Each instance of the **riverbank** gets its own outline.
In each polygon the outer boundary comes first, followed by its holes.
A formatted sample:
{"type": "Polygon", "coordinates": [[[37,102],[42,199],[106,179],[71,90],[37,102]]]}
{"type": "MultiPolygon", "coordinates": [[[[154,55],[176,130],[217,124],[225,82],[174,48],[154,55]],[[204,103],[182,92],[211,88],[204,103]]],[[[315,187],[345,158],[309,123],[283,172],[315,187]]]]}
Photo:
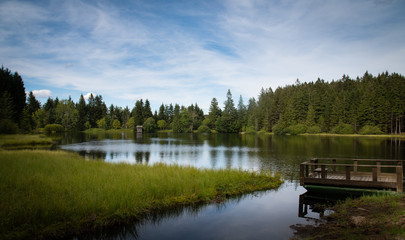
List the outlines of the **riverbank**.
{"type": "Polygon", "coordinates": [[[149,212],[174,206],[194,204],[199,202],[222,201],[229,196],[260,190],[278,188],[282,182],[279,177],[264,173],[253,173],[237,170],[203,170],[190,167],[184,167],[173,165],[158,164],[151,166],[146,165],[112,164],[99,161],[87,161],[75,153],[59,151],[31,150],[22,150],[18,151],[0,151],[0,219],[0,239],[35,238],[39,239],[50,238],[59,238],[87,232],[96,231],[107,226],[122,224],[136,219],[140,219],[149,212]]]}
{"type": "Polygon", "coordinates": [[[292,239],[313,239],[311,240],[331,239],[405,239],[405,195],[401,194],[393,194],[391,195],[384,195],[364,196],[358,199],[349,199],[333,207],[334,213],[326,217],[326,222],[314,227],[310,225],[302,226],[294,226],[293,228],[297,230],[297,235],[292,239]]]}
{"type": "Polygon", "coordinates": [[[0,135],[0,149],[14,150],[21,149],[48,149],[52,146],[53,142],[53,140],[49,137],[47,137],[43,135],[13,134],[8,134],[6,135],[0,135]]]}

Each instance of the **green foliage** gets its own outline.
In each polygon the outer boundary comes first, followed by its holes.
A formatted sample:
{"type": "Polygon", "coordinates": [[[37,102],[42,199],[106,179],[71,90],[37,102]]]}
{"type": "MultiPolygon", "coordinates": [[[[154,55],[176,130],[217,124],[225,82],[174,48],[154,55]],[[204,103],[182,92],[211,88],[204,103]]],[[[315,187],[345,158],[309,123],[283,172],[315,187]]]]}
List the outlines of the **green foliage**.
{"type": "Polygon", "coordinates": [[[44,128],[45,132],[48,134],[61,133],[65,131],[64,127],[62,125],[58,124],[47,124],[44,128]]]}
{"type": "Polygon", "coordinates": [[[32,114],[32,118],[34,123],[35,128],[43,128],[46,124],[46,117],[47,117],[46,113],[44,109],[41,108],[32,114]]]}
{"type": "Polygon", "coordinates": [[[0,134],[16,134],[18,131],[18,125],[11,120],[9,119],[4,119],[0,120],[0,134]]]}
{"type": "Polygon", "coordinates": [[[161,130],[163,130],[167,128],[167,122],[164,120],[158,120],[157,123],[157,127],[161,130]]]}
{"type": "Polygon", "coordinates": [[[276,135],[284,135],[288,133],[287,129],[281,124],[275,124],[272,128],[272,132],[276,135]]]}
{"type": "Polygon", "coordinates": [[[199,133],[211,133],[211,129],[206,125],[205,126],[204,124],[200,126],[197,131],[199,133]]]}
{"type": "Polygon", "coordinates": [[[308,127],[306,132],[310,134],[318,134],[322,132],[321,128],[319,126],[315,125],[315,126],[308,127]]]}
{"type": "Polygon", "coordinates": [[[292,135],[296,135],[306,133],[307,129],[307,126],[303,124],[298,124],[290,126],[289,126],[286,131],[290,134],[292,135]]]}
{"type": "Polygon", "coordinates": [[[135,118],[134,117],[130,117],[127,122],[127,128],[131,129],[135,128],[136,124],[135,126],[135,118]]]}
{"type": "Polygon", "coordinates": [[[27,133],[31,132],[32,128],[31,121],[31,117],[28,112],[27,108],[24,108],[20,118],[19,127],[20,125],[20,131],[23,133],[27,133]]]}
{"type": "Polygon", "coordinates": [[[78,121],[77,126],[79,130],[82,130],[91,128],[91,124],[90,127],[86,126],[85,126],[88,121],[89,125],[90,123],[88,120],[88,108],[85,100],[83,95],[81,95],[78,103],[76,106],[76,108],[78,112],[78,121]]]}
{"type": "Polygon", "coordinates": [[[339,124],[332,128],[331,133],[340,134],[352,134],[354,133],[354,129],[352,125],[343,123],[344,122],[340,121],[339,124]]]}
{"type": "Polygon", "coordinates": [[[379,134],[383,134],[383,133],[378,126],[373,126],[367,125],[363,127],[359,130],[359,134],[366,135],[372,135],[379,134]]]}
{"type": "Polygon", "coordinates": [[[315,111],[312,105],[311,104],[308,108],[307,116],[306,121],[306,125],[309,127],[311,127],[315,125],[316,123],[315,121],[316,115],[315,111]]]}
{"type": "Polygon", "coordinates": [[[141,99],[136,101],[135,106],[132,112],[132,117],[133,115],[134,119],[135,126],[140,125],[142,125],[144,121],[144,116],[143,118],[144,111],[143,100],[141,99]]]}
{"type": "MultiPolygon", "coordinates": [[[[18,123],[22,120],[19,118],[23,115],[23,110],[26,105],[26,96],[24,84],[22,78],[16,71],[13,75],[10,70],[2,66],[0,70],[0,96],[4,96],[6,94],[8,99],[7,100],[10,105],[7,105],[11,108],[10,114],[8,118],[12,120],[13,122],[18,123]]],[[[5,106],[1,106],[2,108],[5,106]]]]}
{"type": "Polygon", "coordinates": [[[101,128],[107,130],[107,123],[105,118],[103,118],[98,120],[97,119],[97,123],[96,121],[98,128],[101,128]]]}
{"type": "Polygon", "coordinates": [[[112,124],[112,128],[115,129],[117,129],[121,128],[121,124],[119,120],[117,119],[115,119],[112,124]]]}
{"type": "Polygon", "coordinates": [[[3,119],[8,119],[13,120],[14,111],[13,100],[11,97],[10,93],[6,91],[4,91],[2,95],[0,97],[0,120],[3,119]]]}
{"type": "Polygon", "coordinates": [[[232,97],[231,91],[228,89],[227,95],[227,99],[224,103],[224,109],[222,113],[221,117],[218,118],[216,122],[216,129],[218,132],[227,133],[235,133],[239,131],[238,120],[237,115],[237,111],[234,105],[234,103],[232,97]]]}
{"type": "Polygon", "coordinates": [[[282,182],[279,177],[275,177],[265,173],[253,173],[244,171],[228,169],[219,170],[209,169],[200,170],[192,167],[170,166],[159,164],[151,166],[139,164],[132,165],[126,164],[111,164],[100,161],[86,161],[76,153],[57,151],[0,151],[0,175],[2,179],[0,183],[0,230],[0,236],[20,234],[21,239],[34,238],[40,236],[45,239],[54,236],[62,238],[77,234],[82,230],[99,229],[109,224],[114,224],[135,218],[150,213],[151,209],[159,211],[177,205],[193,204],[213,200],[219,196],[230,196],[258,190],[270,189],[279,187],[282,182]]]}
{"type": "Polygon", "coordinates": [[[209,113],[207,119],[209,119],[209,124],[207,124],[211,129],[215,129],[216,127],[215,122],[216,124],[217,119],[221,116],[221,110],[218,105],[218,102],[216,98],[214,98],[211,100],[211,104],[209,109],[209,113]]]}
{"type": "Polygon", "coordinates": [[[7,150],[29,149],[49,149],[52,145],[52,139],[44,136],[43,135],[19,134],[14,134],[12,135],[0,135],[0,149],[7,150]]]}
{"type": "Polygon", "coordinates": [[[86,129],[90,129],[91,127],[91,125],[89,121],[86,121],[84,125],[85,130],[86,129]]]}
{"type": "Polygon", "coordinates": [[[154,132],[156,129],[156,123],[153,117],[149,117],[148,120],[147,118],[143,124],[143,131],[148,132],[154,132]]]}
{"type": "Polygon", "coordinates": [[[248,126],[247,128],[246,126],[245,133],[248,134],[252,134],[256,133],[256,131],[253,126],[248,126]]]}
{"type": "Polygon", "coordinates": [[[56,123],[61,124],[66,130],[70,130],[75,128],[79,118],[78,110],[75,107],[75,105],[71,99],[67,99],[69,100],[63,100],[58,103],[56,107],[55,114],[56,112],[56,123]]]}

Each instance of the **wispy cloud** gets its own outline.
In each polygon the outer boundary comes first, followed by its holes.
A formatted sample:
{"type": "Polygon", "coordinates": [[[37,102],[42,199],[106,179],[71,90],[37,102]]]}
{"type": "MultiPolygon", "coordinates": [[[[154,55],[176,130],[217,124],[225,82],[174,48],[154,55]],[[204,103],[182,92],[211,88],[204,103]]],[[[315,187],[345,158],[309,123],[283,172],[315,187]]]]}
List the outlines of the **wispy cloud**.
{"type": "Polygon", "coordinates": [[[193,4],[187,2],[158,2],[140,1],[125,5],[112,1],[88,1],[75,0],[60,2],[35,2],[13,1],[0,3],[0,63],[27,77],[30,86],[48,86],[79,93],[97,92],[112,103],[129,105],[139,98],[148,98],[154,106],[164,103],[175,102],[186,105],[197,102],[207,110],[211,99],[216,96],[222,102],[227,89],[231,89],[235,97],[241,94],[246,98],[256,96],[262,87],[275,87],[294,83],[297,78],[303,81],[312,81],[320,77],[326,80],[336,79],[345,74],[355,77],[363,74],[367,70],[375,74],[384,70],[400,72],[405,68],[405,18],[401,11],[405,5],[400,1],[385,2],[377,1],[269,1],[260,0],[232,1],[212,1],[193,4]]]}

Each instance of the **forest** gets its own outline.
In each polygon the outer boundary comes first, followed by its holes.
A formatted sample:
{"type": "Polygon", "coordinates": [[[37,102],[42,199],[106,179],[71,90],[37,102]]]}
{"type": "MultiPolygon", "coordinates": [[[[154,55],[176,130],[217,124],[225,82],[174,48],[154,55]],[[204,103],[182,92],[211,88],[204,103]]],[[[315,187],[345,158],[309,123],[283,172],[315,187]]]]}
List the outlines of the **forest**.
{"type": "Polygon", "coordinates": [[[67,99],[49,98],[43,105],[37,100],[32,92],[26,93],[22,78],[17,72],[13,73],[8,69],[2,66],[0,73],[0,133],[28,133],[38,129],[45,129],[45,131],[57,131],[84,130],[93,128],[112,129],[133,129],[138,125],[143,125],[144,131],[149,132],[160,130],[166,130],[176,132],[239,133],[271,132],[278,135],[288,134],[293,135],[307,133],[311,134],[324,133],[349,134],[401,134],[404,128],[405,98],[405,79],[401,74],[384,72],[374,76],[366,72],[363,76],[353,79],[345,75],[339,80],[326,81],[318,78],[315,82],[302,83],[297,79],[296,84],[279,87],[274,91],[270,88],[262,89],[257,99],[251,97],[245,105],[241,95],[236,105],[230,90],[226,93],[226,100],[223,104],[222,109],[215,96],[212,100],[207,115],[196,103],[189,106],[181,106],[175,103],[162,104],[159,109],[152,112],[149,100],[138,99],[132,108],[111,105],[107,107],[101,95],[90,96],[86,101],[82,94],[76,103],[71,98],[67,99]]]}

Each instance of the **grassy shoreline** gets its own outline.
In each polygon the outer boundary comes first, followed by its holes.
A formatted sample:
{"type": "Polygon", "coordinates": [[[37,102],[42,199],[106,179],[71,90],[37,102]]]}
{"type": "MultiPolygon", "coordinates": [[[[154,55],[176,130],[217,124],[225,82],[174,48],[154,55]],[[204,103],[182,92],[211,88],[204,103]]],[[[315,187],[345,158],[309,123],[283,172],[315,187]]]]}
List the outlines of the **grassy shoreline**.
{"type": "Polygon", "coordinates": [[[21,149],[49,149],[54,143],[52,139],[43,135],[37,134],[30,135],[24,134],[14,134],[10,135],[6,134],[8,135],[0,135],[0,149],[14,150],[21,149]]]}
{"type": "Polygon", "coordinates": [[[148,212],[173,206],[210,201],[253,191],[277,188],[282,182],[279,177],[275,177],[264,173],[253,173],[237,170],[203,170],[190,167],[172,166],[161,164],[150,166],[143,165],[113,164],[97,161],[87,161],[75,153],[59,151],[31,150],[22,150],[18,151],[0,151],[0,222],[0,239],[64,237],[90,230],[94,230],[130,220],[139,219],[148,212]]]}
{"type": "Polygon", "coordinates": [[[309,225],[296,227],[297,233],[293,239],[309,239],[313,240],[328,239],[405,239],[405,194],[388,194],[386,195],[378,195],[366,196],[356,199],[348,199],[344,202],[333,206],[334,213],[326,218],[326,222],[316,226],[309,225]]]}

